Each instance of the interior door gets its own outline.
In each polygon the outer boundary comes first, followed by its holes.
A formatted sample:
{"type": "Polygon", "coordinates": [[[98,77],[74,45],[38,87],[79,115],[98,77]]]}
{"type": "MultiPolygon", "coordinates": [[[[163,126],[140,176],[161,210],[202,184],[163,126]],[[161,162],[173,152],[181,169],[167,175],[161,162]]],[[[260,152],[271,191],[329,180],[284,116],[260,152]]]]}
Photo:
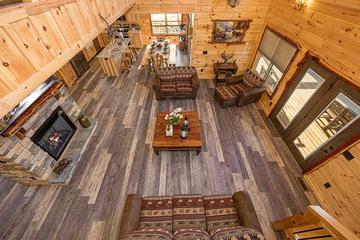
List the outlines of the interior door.
{"type": "Polygon", "coordinates": [[[270,117],[272,121],[295,157],[303,171],[307,171],[345,146],[359,138],[360,132],[360,96],[358,88],[350,85],[331,72],[311,60],[304,63],[295,79],[291,84],[281,99],[270,117]]]}

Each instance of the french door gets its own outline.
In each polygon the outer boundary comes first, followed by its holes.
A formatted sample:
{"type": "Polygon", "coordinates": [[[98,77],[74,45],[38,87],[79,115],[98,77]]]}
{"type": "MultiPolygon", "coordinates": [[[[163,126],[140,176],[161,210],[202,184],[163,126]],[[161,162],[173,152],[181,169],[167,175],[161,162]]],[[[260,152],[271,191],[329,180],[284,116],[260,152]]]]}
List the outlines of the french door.
{"type": "Polygon", "coordinates": [[[360,133],[360,94],[359,89],[346,83],[346,82],[340,79],[333,73],[321,66],[316,61],[308,59],[301,67],[291,85],[288,87],[270,116],[271,120],[297,160],[303,171],[307,171],[321,161],[359,137],[360,133]]]}

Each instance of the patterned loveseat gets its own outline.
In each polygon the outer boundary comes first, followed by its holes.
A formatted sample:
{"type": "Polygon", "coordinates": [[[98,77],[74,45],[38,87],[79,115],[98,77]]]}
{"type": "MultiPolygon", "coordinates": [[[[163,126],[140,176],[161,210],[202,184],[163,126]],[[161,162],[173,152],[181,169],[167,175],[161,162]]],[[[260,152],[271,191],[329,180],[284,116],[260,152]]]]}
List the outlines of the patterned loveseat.
{"type": "Polygon", "coordinates": [[[195,99],[198,91],[199,85],[197,72],[195,67],[185,66],[183,67],[169,67],[159,68],[155,70],[155,77],[153,85],[154,90],[156,95],[156,99],[160,100],[164,98],[191,98],[195,99]]]}
{"type": "Polygon", "coordinates": [[[120,239],[125,240],[141,240],[145,239],[150,240],[155,239],[168,240],[172,239],[181,240],[193,239],[204,240],[223,240],[227,239],[236,240],[253,240],[264,239],[261,233],[261,227],[249,196],[246,192],[236,192],[233,196],[227,195],[214,195],[210,196],[196,195],[186,195],[147,197],[142,198],[140,195],[132,194],[127,196],[120,228],[120,239]]]}

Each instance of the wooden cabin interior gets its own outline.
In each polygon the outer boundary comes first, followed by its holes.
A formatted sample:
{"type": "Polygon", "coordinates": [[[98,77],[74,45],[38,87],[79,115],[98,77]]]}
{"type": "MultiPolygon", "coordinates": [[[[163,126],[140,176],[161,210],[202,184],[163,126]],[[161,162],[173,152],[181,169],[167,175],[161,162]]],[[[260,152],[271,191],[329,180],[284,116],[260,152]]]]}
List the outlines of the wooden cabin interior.
{"type": "Polygon", "coordinates": [[[0,0],[0,239],[135,239],[215,239],[295,239],[360,239],[360,0],[46,0],[0,0]]]}

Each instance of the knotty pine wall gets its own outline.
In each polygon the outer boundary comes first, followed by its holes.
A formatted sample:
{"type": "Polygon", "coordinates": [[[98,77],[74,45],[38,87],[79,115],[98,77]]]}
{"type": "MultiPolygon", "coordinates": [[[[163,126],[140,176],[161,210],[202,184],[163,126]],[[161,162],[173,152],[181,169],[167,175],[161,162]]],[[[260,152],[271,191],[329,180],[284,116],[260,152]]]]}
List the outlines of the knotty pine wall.
{"type": "MultiPolygon", "coordinates": [[[[271,112],[284,91],[287,84],[291,84],[291,79],[297,69],[297,65],[303,58],[306,52],[310,51],[321,57],[321,62],[349,81],[360,87],[360,0],[344,0],[340,1],[326,0],[313,0],[307,8],[297,11],[292,8],[294,1],[284,0],[273,0],[267,21],[268,25],[272,28],[295,41],[301,46],[301,50],[272,98],[264,94],[259,103],[267,114],[271,112]]],[[[359,176],[360,170],[360,142],[358,141],[348,150],[356,157],[348,162],[342,154],[329,158],[324,164],[313,171],[304,176],[325,210],[360,237],[360,194],[360,180],[359,176]],[[324,183],[331,183],[331,188],[325,188],[324,183]]]]}
{"type": "Polygon", "coordinates": [[[280,83],[278,88],[273,97],[271,98],[265,93],[259,102],[267,114],[271,112],[297,69],[297,63],[301,61],[308,50],[321,57],[323,63],[346,79],[360,86],[360,6],[360,1],[356,0],[344,0],[340,1],[326,0],[313,0],[309,6],[299,11],[293,9],[294,0],[273,0],[268,16],[267,23],[270,27],[301,45],[301,50],[288,72],[280,83]]]}
{"type": "Polygon", "coordinates": [[[99,12],[111,23],[133,6],[135,0],[44,0],[37,3],[25,3],[18,6],[11,6],[0,9],[0,118],[5,114],[23,99],[44,81],[59,69],[86,45],[90,42],[106,28],[106,24],[99,18],[99,12]]]}
{"type": "Polygon", "coordinates": [[[324,209],[333,216],[345,226],[351,230],[360,237],[360,188],[360,143],[358,143],[348,149],[348,151],[355,157],[349,161],[341,154],[338,155],[324,165],[304,176],[307,181],[324,209]],[[323,184],[329,183],[331,187],[327,188],[323,184]]]}
{"type": "Polygon", "coordinates": [[[136,0],[136,6],[127,13],[128,21],[138,22],[141,26],[143,38],[143,42],[147,43],[152,40],[149,13],[162,13],[166,12],[171,13],[195,13],[195,17],[194,34],[192,46],[192,65],[197,67],[200,79],[210,79],[214,77],[213,70],[213,65],[216,61],[221,60],[220,53],[225,50],[236,55],[234,58],[239,66],[239,73],[249,67],[254,56],[260,39],[265,26],[266,17],[272,0],[242,0],[239,6],[232,8],[223,0],[136,0]],[[215,44],[211,43],[213,27],[213,20],[239,20],[241,19],[251,19],[253,20],[247,33],[244,40],[244,44],[237,45],[215,44]],[[207,54],[202,53],[207,50],[207,54]]]}
{"type": "MultiPolygon", "coordinates": [[[[153,13],[193,13],[195,10],[195,4],[196,0],[179,0],[181,1],[173,0],[167,0],[163,1],[159,0],[136,0],[136,5],[129,11],[125,15],[128,22],[139,24],[141,28],[142,38],[143,44],[149,44],[158,37],[152,35],[150,14],[153,13]]],[[[176,44],[178,43],[178,36],[165,36],[165,38],[176,44]]]]}
{"type": "Polygon", "coordinates": [[[204,0],[202,1],[197,1],[195,16],[194,39],[193,43],[192,60],[193,65],[197,67],[200,78],[210,79],[214,77],[213,68],[213,64],[217,61],[221,61],[220,53],[226,50],[229,53],[235,53],[234,57],[239,67],[238,73],[241,73],[248,68],[249,68],[256,52],[263,31],[265,26],[266,17],[272,0],[260,0],[256,1],[250,0],[242,0],[238,6],[234,8],[230,7],[227,3],[227,1],[219,0],[208,1],[204,0]],[[246,33],[244,40],[245,44],[236,45],[218,44],[208,43],[212,41],[212,36],[214,20],[246,20],[248,19],[253,20],[250,25],[249,29],[246,33]],[[203,51],[207,51],[207,54],[203,54],[203,51]]]}

